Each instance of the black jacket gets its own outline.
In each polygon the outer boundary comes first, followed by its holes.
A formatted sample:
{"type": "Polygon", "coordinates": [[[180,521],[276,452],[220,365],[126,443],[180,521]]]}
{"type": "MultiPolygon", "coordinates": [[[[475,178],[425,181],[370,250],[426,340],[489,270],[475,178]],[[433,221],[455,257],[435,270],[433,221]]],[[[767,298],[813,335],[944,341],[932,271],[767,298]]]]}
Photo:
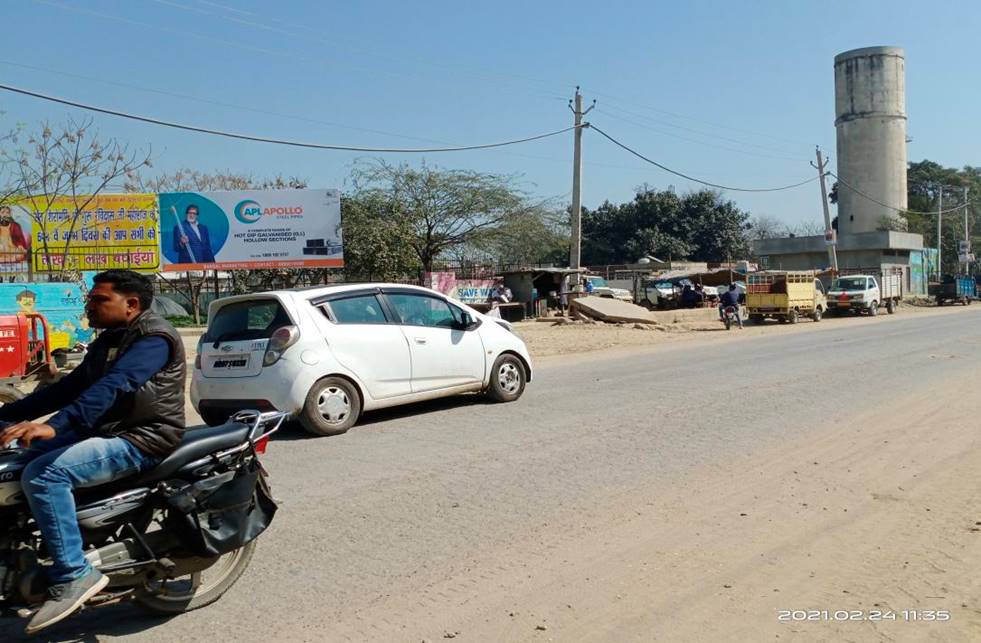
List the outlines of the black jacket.
{"type": "Polygon", "coordinates": [[[123,437],[148,454],[160,457],[168,456],[179,445],[185,426],[185,395],[186,363],[182,339],[171,324],[155,313],[148,311],[143,313],[125,328],[104,331],[89,347],[87,357],[78,368],[84,368],[88,380],[93,382],[106,375],[114,361],[139,339],[148,336],[162,336],[170,345],[170,357],[166,365],[138,390],[120,396],[113,405],[100,419],[97,429],[99,434],[123,437]]]}

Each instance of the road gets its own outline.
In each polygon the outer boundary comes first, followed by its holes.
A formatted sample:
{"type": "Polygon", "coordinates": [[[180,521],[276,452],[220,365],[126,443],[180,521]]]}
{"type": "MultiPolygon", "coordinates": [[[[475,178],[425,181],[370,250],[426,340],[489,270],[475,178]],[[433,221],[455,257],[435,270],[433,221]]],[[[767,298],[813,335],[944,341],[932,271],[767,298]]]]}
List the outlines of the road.
{"type": "MultiPolygon", "coordinates": [[[[981,310],[971,309],[798,327],[799,332],[713,338],[625,353],[545,359],[521,401],[500,407],[473,396],[373,414],[343,437],[311,438],[291,428],[271,444],[265,460],[282,507],[273,526],[260,540],[252,568],[218,604],[168,621],[146,617],[132,605],[90,610],[48,632],[52,640],[235,641],[488,641],[930,640],[977,640],[981,635],[979,550],[981,449],[974,427],[981,405],[976,389],[981,369],[981,310]],[[808,622],[780,622],[780,610],[830,610],[808,622]],[[894,611],[898,620],[873,622],[870,610],[894,611]],[[925,610],[949,610],[950,621],[934,622],[925,610]],[[851,610],[852,622],[834,622],[834,610],[851,610]]],[[[17,640],[22,621],[0,620],[0,640],[17,640]]]]}

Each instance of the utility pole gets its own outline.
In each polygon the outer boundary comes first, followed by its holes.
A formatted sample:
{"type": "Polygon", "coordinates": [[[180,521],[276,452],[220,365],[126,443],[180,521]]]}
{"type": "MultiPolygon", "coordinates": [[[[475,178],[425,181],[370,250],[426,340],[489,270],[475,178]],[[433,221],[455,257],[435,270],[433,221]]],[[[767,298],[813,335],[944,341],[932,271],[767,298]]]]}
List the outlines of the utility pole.
{"type": "Polygon", "coordinates": [[[823,160],[822,153],[819,147],[816,147],[817,168],[819,172],[819,180],[825,225],[826,235],[825,241],[827,246],[830,264],[836,277],[838,273],[838,265],[836,249],[836,236],[832,226],[826,184],[825,161],[823,160]],[[831,234],[831,239],[826,238],[828,234],[831,234]]]}
{"type": "Polygon", "coordinates": [[[937,247],[938,251],[937,256],[937,281],[942,282],[942,264],[941,260],[942,256],[942,222],[944,186],[940,184],[939,189],[937,229],[937,247]]]}
{"type": "Polygon", "coordinates": [[[574,114],[574,158],[572,200],[570,263],[570,268],[575,269],[580,268],[581,256],[581,189],[582,167],[582,130],[583,118],[595,105],[595,100],[587,110],[583,111],[582,106],[582,96],[577,85],[574,100],[570,100],[569,105],[574,114]]]}
{"type": "Polygon", "coordinates": [[[964,272],[965,276],[968,276],[970,272],[970,260],[969,258],[971,253],[968,218],[968,192],[969,188],[966,185],[963,189],[964,215],[964,229],[965,251],[965,268],[964,272]]]}

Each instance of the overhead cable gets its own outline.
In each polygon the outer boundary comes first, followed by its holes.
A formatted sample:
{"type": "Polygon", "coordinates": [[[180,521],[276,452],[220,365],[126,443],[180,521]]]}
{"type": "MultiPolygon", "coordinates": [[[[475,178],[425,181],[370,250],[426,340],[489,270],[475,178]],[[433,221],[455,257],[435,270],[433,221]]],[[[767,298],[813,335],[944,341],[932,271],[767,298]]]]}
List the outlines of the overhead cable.
{"type": "Polygon", "coordinates": [[[538,140],[568,132],[582,126],[570,126],[560,130],[518,139],[494,143],[451,147],[421,148],[383,148],[312,143],[277,139],[235,133],[176,123],[85,104],[3,84],[0,84],[0,89],[85,110],[162,126],[201,133],[242,140],[305,148],[374,153],[426,153],[449,152],[488,149],[513,145],[538,140]]]}
{"type": "Polygon", "coordinates": [[[595,131],[619,147],[647,162],[669,173],[700,184],[724,190],[744,192],[773,192],[787,190],[802,186],[817,180],[820,176],[816,176],[798,183],[785,186],[770,188],[744,188],[727,186],[698,179],[667,167],[645,156],[609,135],[594,125],[590,124],[584,125],[595,131]]]}
{"type": "Polygon", "coordinates": [[[835,174],[829,171],[827,174],[835,178],[838,182],[841,185],[862,197],[870,201],[879,205],[898,212],[906,214],[926,215],[928,216],[932,215],[945,214],[961,210],[967,207],[971,201],[967,201],[951,208],[938,211],[917,211],[904,208],[899,208],[882,202],[856,188],[840,178],[835,174]]]}

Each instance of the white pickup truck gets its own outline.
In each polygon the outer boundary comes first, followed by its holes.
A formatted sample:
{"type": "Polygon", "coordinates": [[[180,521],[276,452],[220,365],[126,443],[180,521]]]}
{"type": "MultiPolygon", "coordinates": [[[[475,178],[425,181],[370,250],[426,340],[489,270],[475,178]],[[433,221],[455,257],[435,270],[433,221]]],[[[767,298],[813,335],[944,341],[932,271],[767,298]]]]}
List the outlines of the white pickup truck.
{"type": "Polygon", "coordinates": [[[885,306],[888,313],[892,314],[902,298],[902,275],[898,273],[887,273],[876,276],[869,274],[857,274],[842,276],[835,279],[827,294],[828,311],[834,315],[846,310],[850,310],[875,316],[881,306],[885,306]]]}

